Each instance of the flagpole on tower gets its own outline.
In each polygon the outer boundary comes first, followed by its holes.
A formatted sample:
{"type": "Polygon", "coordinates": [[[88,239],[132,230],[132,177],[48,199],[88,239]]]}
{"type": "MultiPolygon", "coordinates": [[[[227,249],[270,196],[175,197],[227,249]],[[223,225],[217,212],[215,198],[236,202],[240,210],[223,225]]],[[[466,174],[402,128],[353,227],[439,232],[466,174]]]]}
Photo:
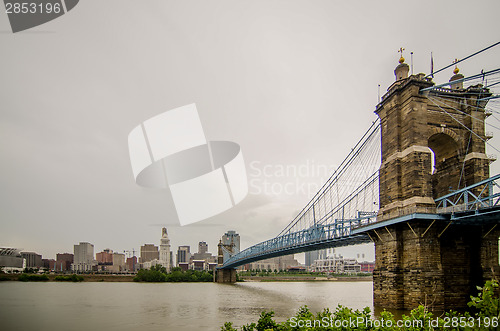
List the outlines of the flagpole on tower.
{"type": "Polygon", "coordinates": [[[433,57],[433,53],[431,52],[431,75],[430,73],[431,78],[434,78],[434,70],[433,57]]]}
{"type": "Polygon", "coordinates": [[[410,60],[411,64],[411,75],[413,75],[413,52],[410,53],[411,57],[411,62],[410,60]]]}

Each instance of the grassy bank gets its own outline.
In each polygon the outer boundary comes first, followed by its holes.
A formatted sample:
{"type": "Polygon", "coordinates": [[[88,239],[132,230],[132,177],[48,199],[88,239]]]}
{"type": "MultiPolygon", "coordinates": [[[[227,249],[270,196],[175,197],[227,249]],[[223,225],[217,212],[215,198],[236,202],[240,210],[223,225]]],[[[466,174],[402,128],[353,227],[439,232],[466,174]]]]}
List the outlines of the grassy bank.
{"type": "Polygon", "coordinates": [[[295,281],[366,281],[372,281],[372,274],[365,273],[353,274],[330,274],[314,272],[243,272],[237,274],[242,281],[258,281],[265,282],[282,281],[286,282],[295,281]]]}
{"type": "Polygon", "coordinates": [[[41,275],[33,274],[0,274],[0,281],[46,281],[53,282],[51,281],[66,282],[81,282],[79,281],[88,282],[132,282],[135,275],[119,275],[97,274],[82,274],[73,276],[72,274],[45,274],[41,275]]]}

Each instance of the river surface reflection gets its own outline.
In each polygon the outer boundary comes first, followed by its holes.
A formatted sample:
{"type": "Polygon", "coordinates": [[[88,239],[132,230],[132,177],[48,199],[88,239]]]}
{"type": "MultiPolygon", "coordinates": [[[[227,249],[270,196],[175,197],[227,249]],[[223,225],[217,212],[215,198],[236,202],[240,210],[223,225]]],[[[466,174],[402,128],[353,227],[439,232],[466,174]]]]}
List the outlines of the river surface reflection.
{"type": "Polygon", "coordinates": [[[225,321],[231,321],[237,326],[257,321],[262,310],[273,310],[277,321],[283,321],[295,314],[300,306],[307,305],[314,313],[327,307],[333,309],[339,304],[356,309],[361,309],[367,306],[373,310],[372,293],[372,282],[334,282],[327,281],[305,282],[246,282],[234,284],[198,283],[113,283],[107,282],[61,283],[9,282],[0,282],[0,330],[7,330],[143,330],[219,330],[225,321]]]}

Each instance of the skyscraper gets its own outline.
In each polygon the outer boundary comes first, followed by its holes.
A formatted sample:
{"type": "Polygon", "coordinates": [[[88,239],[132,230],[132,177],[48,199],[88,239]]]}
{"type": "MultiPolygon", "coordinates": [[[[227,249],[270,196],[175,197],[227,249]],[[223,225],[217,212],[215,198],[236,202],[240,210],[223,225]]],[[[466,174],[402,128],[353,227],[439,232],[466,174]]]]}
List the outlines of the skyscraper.
{"type": "Polygon", "coordinates": [[[165,227],[163,228],[162,229],[162,236],[160,241],[159,260],[160,264],[165,267],[169,272],[171,268],[171,263],[170,244],[170,240],[168,237],[167,229],[165,227]]]}
{"type": "Polygon", "coordinates": [[[207,253],[208,249],[208,244],[205,242],[199,242],[198,249],[198,253],[202,254],[207,253]]]}
{"type": "Polygon", "coordinates": [[[153,244],[146,244],[142,246],[141,245],[140,253],[141,253],[139,261],[139,263],[143,263],[153,261],[151,260],[159,259],[159,254],[158,247],[153,244]]]}
{"type": "Polygon", "coordinates": [[[74,245],[74,262],[72,265],[72,271],[83,272],[91,271],[93,266],[97,264],[94,258],[94,245],[87,242],[81,242],[77,245],[74,245]]]}
{"type": "Polygon", "coordinates": [[[66,271],[71,269],[71,266],[74,261],[74,254],[66,253],[58,253],[56,256],[56,268],[55,266],[56,271],[66,271]]]}
{"type": "Polygon", "coordinates": [[[26,268],[39,268],[43,266],[42,260],[42,256],[41,255],[34,252],[21,252],[21,256],[26,260],[26,268]]]}
{"type": "Polygon", "coordinates": [[[325,249],[321,250],[311,251],[305,252],[305,265],[309,267],[310,266],[314,264],[314,261],[322,259],[325,259],[327,255],[327,251],[325,249]]]}
{"type": "Polygon", "coordinates": [[[198,248],[198,252],[191,255],[191,262],[197,260],[203,260],[207,262],[208,263],[213,263],[217,262],[217,256],[213,256],[212,254],[208,252],[208,244],[205,242],[199,242],[198,248]]]}
{"type": "Polygon", "coordinates": [[[191,255],[190,250],[190,246],[180,246],[178,247],[177,256],[177,266],[179,266],[179,263],[189,263],[191,255]]]}
{"type": "Polygon", "coordinates": [[[113,263],[113,251],[109,248],[104,250],[103,251],[96,254],[96,259],[98,263],[98,264],[107,265],[105,264],[112,265],[113,263]]]}

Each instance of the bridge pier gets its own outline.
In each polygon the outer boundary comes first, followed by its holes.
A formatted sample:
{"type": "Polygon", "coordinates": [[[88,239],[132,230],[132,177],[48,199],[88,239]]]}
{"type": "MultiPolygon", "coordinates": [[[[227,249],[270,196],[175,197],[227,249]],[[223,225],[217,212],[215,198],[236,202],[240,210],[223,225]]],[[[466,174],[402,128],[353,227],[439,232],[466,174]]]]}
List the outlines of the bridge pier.
{"type": "Polygon", "coordinates": [[[373,276],[374,290],[374,305],[386,308],[405,309],[412,309],[423,303],[433,310],[464,309],[471,296],[477,294],[476,286],[483,285],[485,280],[500,275],[498,245],[500,230],[496,228],[492,229],[493,225],[486,226],[452,225],[424,220],[417,220],[407,223],[400,223],[376,230],[370,233],[375,242],[376,254],[376,262],[373,276]]]}
{"type": "Polygon", "coordinates": [[[216,269],[216,282],[219,283],[235,283],[236,281],[236,269],[231,268],[229,269],[216,269]]]}

